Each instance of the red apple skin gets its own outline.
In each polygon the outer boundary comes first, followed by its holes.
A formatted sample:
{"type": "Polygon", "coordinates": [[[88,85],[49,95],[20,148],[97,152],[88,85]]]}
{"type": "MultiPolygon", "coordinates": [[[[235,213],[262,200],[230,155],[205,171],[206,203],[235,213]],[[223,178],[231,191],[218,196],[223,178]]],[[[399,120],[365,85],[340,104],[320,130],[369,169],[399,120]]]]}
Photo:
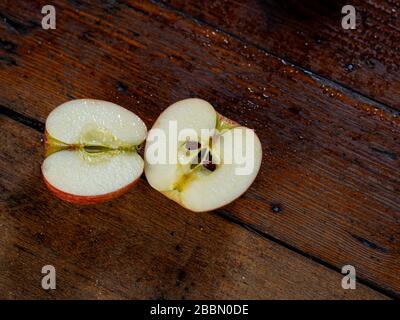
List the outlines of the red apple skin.
{"type": "Polygon", "coordinates": [[[50,192],[60,199],[64,201],[72,203],[85,205],[86,204],[94,204],[112,200],[113,199],[120,196],[130,190],[139,180],[141,175],[138,176],[138,178],[129,184],[115,191],[105,194],[94,196],[81,196],[68,193],[62,191],[58,189],[49,183],[42,172],[43,179],[46,186],[50,192]]]}
{"type": "Polygon", "coordinates": [[[217,117],[221,120],[219,121],[223,121],[230,125],[230,126],[235,127],[240,126],[240,124],[236,122],[235,121],[228,118],[227,118],[219,113],[217,113],[217,117]]]}

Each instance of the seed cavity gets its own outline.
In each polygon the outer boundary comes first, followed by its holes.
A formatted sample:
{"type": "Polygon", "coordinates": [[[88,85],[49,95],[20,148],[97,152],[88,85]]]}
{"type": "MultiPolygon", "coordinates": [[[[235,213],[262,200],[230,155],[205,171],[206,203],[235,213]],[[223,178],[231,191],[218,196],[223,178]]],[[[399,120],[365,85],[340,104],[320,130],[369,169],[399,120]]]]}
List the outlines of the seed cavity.
{"type": "Polygon", "coordinates": [[[212,155],[213,154],[209,153],[207,159],[203,160],[203,164],[202,162],[203,167],[212,172],[216,170],[216,164],[212,163],[212,155]]]}
{"type": "Polygon", "coordinates": [[[196,150],[201,148],[201,144],[200,143],[196,141],[192,141],[188,140],[185,145],[185,148],[190,151],[196,150]]]}

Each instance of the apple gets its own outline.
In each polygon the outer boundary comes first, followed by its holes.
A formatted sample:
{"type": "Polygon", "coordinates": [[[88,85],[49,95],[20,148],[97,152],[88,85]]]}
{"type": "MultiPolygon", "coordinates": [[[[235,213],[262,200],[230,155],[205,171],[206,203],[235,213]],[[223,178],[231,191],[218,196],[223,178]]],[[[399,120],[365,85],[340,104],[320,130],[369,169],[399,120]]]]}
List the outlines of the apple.
{"type": "Polygon", "coordinates": [[[240,196],[248,189],[255,179],[260,168],[262,157],[262,147],[259,139],[253,130],[242,126],[217,113],[211,104],[201,99],[191,98],[174,103],[162,112],[149,132],[145,148],[145,173],[147,180],[152,187],[189,210],[197,212],[201,212],[213,210],[228,204],[240,196]]]}
{"type": "Polygon", "coordinates": [[[52,111],[47,118],[45,134],[45,159],[41,168],[45,183],[49,190],[61,199],[69,202],[85,204],[94,203],[110,200],[129,190],[138,180],[143,172],[144,162],[137,151],[146,138],[147,132],[146,126],[140,118],[129,110],[110,102],[91,99],[80,99],[63,103],[52,111]]]}

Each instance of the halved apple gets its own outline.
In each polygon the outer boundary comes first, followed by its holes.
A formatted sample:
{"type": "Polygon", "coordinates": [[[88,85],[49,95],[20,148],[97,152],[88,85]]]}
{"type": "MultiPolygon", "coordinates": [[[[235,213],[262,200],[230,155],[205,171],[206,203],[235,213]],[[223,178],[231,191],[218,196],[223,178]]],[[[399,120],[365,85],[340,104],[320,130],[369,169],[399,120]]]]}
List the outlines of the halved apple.
{"type": "Polygon", "coordinates": [[[254,180],[260,168],[262,157],[261,142],[253,130],[241,126],[217,113],[211,104],[203,100],[194,98],[180,101],[169,106],[158,118],[150,131],[146,142],[145,155],[145,175],[151,186],[187,209],[197,212],[209,211],[223,206],[233,201],[246,191],[254,180]]]}
{"type": "Polygon", "coordinates": [[[147,130],[145,125],[139,117],[130,111],[120,106],[110,102],[90,99],[81,99],[67,102],[54,109],[49,115],[46,121],[45,142],[45,150],[46,158],[42,165],[42,172],[46,186],[57,196],[66,201],[84,204],[95,203],[110,200],[129,190],[139,179],[143,171],[144,163],[137,151],[146,138],[147,130]]]}

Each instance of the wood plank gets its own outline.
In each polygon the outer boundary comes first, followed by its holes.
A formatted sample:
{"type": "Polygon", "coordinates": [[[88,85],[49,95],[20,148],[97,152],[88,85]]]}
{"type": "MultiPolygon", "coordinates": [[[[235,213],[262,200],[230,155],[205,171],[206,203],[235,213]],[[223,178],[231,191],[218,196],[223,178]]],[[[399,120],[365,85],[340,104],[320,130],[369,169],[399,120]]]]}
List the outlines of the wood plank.
{"type": "Polygon", "coordinates": [[[78,206],[61,202],[55,198],[47,191],[41,178],[39,165],[42,160],[41,134],[1,115],[0,122],[3,134],[0,139],[3,151],[0,157],[0,184],[1,188],[0,209],[0,298],[12,299],[19,298],[137,299],[156,298],[174,299],[237,298],[259,299],[263,298],[358,299],[384,299],[384,296],[362,285],[358,285],[356,290],[343,290],[340,286],[342,275],[324,267],[223,219],[213,214],[195,214],[174,206],[165,198],[142,181],[135,189],[117,200],[93,206],[78,206]],[[41,267],[49,264],[55,266],[57,273],[57,290],[46,292],[41,287],[41,267]]]}
{"type": "Polygon", "coordinates": [[[323,1],[269,0],[265,1],[251,0],[196,1],[160,0],[162,2],[237,36],[295,64],[331,79],[377,100],[400,110],[400,52],[399,48],[400,38],[400,5],[399,1],[359,0],[349,2],[333,0],[323,1]],[[341,25],[342,16],[341,9],[345,4],[351,4],[356,8],[357,14],[356,30],[344,30],[341,25]]]}
{"type": "Polygon", "coordinates": [[[0,94],[0,104],[26,115],[43,121],[55,106],[71,98],[89,97],[114,101],[137,113],[150,126],[164,108],[175,101],[192,96],[202,97],[214,104],[219,112],[256,130],[262,141],[264,153],[262,170],[254,185],[241,199],[226,207],[225,212],[239,220],[309,255],[324,261],[337,270],[349,263],[356,267],[358,277],[397,296],[400,292],[400,241],[399,184],[400,148],[399,144],[400,122],[397,114],[380,109],[381,106],[351,92],[330,86],[322,80],[301,71],[252,46],[245,46],[235,39],[198,24],[162,7],[148,2],[107,5],[91,4],[81,1],[67,5],[55,1],[59,18],[56,30],[46,31],[36,27],[30,27],[30,21],[40,21],[40,5],[33,1],[22,5],[11,2],[2,10],[17,23],[26,26],[22,33],[8,23],[2,24],[1,37],[15,44],[16,49],[7,56],[15,60],[15,65],[2,64],[0,71],[0,86],[7,89],[0,94]]]}

